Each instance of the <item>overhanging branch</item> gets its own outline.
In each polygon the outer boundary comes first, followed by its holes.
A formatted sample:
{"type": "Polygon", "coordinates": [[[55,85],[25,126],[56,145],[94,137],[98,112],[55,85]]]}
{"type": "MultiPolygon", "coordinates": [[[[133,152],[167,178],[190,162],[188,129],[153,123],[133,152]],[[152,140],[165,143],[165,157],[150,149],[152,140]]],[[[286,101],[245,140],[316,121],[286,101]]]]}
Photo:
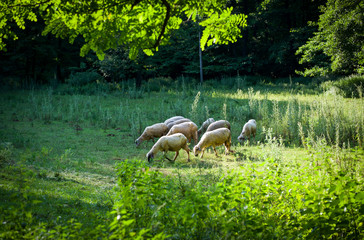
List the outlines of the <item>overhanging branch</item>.
{"type": "Polygon", "coordinates": [[[162,0],[163,5],[165,5],[167,11],[166,14],[162,27],[162,28],[157,40],[152,48],[155,48],[159,46],[162,38],[164,34],[169,20],[171,16],[171,7],[167,0],[162,0]]]}

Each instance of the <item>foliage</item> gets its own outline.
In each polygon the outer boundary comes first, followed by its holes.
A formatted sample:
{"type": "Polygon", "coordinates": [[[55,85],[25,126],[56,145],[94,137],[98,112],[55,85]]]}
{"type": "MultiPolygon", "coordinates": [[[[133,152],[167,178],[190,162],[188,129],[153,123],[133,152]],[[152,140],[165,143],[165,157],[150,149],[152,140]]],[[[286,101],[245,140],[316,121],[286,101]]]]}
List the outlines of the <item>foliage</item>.
{"type": "MultiPolygon", "coordinates": [[[[107,83],[118,84],[125,81],[135,81],[138,89],[151,78],[185,78],[185,84],[191,85],[197,82],[189,80],[199,76],[199,31],[205,44],[202,56],[204,80],[213,80],[209,85],[215,85],[215,80],[228,83],[228,79],[247,75],[253,86],[266,76],[277,78],[293,76],[297,73],[312,76],[332,74],[348,76],[362,71],[362,52],[361,48],[362,36],[361,15],[362,1],[337,1],[336,5],[331,1],[292,0],[238,1],[211,1],[203,2],[192,0],[186,1],[182,4],[172,4],[172,1],[125,1],[114,0],[102,1],[66,1],[67,5],[57,0],[35,1],[23,0],[14,2],[8,0],[0,2],[0,32],[1,44],[7,51],[0,55],[0,79],[2,86],[10,88],[32,88],[47,84],[54,86],[64,83],[72,72],[72,68],[80,66],[80,62],[87,62],[87,67],[82,71],[97,71],[107,83]],[[83,53],[93,49],[103,56],[103,61],[99,61],[92,51],[82,59],[79,55],[81,46],[83,53]],[[166,17],[168,3],[171,8],[168,24],[163,28],[166,17]],[[214,44],[215,40],[225,43],[229,39],[230,45],[214,44]],[[137,49],[144,49],[149,54],[153,53],[152,57],[137,49]],[[132,61],[129,57],[139,55],[132,61]],[[161,43],[158,48],[154,46],[157,42],[161,43]],[[55,34],[41,35],[47,32],[55,34]],[[11,41],[16,35],[17,41],[11,41]],[[164,36],[159,39],[163,31],[164,36]],[[244,34],[244,38],[237,37],[244,34]]],[[[89,92],[99,92],[100,84],[97,89],[90,87],[89,92]]],[[[109,84],[103,84],[102,88],[109,89],[109,84]]]]}
{"type": "Polygon", "coordinates": [[[175,238],[225,238],[258,239],[290,237],[294,238],[298,236],[311,239],[337,237],[351,239],[356,239],[362,237],[364,233],[362,222],[364,220],[362,215],[364,198],[362,186],[362,179],[358,179],[355,172],[340,170],[336,170],[330,161],[331,156],[327,151],[326,155],[317,158],[323,166],[317,167],[310,167],[303,172],[296,166],[283,165],[269,160],[259,165],[255,164],[223,175],[216,182],[207,183],[197,175],[194,179],[184,179],[177,172],[177,176],[167,176],[146,166],[145,161],[139,162],[126,161],[118,165],[118,196],[116,200],[116,212],[129,212],[136,223],[135,228],[150,226],[155,233],[165,233],[175,238]]]}
{"type": "Polygon", "coordinates": [[[362,96],[364,88],[364,76],[360,75],[354,75],[342,78],[341,78],[335,81],[330,81],[324,82],[320,85],[326,91],[335,91],[341,93],[345,97],[357,97],[362,98],[362,96]]]}
{"type": "Polygon", "coordinates": [[[83,86],[89,84],[94,83],[101,80],[101,75],[94,71],[87,71],[85,72],[78,72],[72,73],[68,79],[65,81],[71,86],[83,86]]]}
{"type": "Polygon", "coordinates": [[[296,54],[302,54],[300,63],[306,65],[305,71],[299,73],[306,76],[312,76],[334,74],[339,74],[348,75],[354,73],[362,73],[364,61],[363,47],[360,43],[364,41],[363,36],[363,28],[362,23],[364,19],[362,12],[363,12],[364,1],[360,0],[355,1],[335,0],[328,0],[325,6],[322,6],[321,10],[322,14],[317,22],[318,30],[312,38],[304,45],[300,47],[296,54]]]}
{"type": "Polygon", "coordinates": [[[206,27],[203,33],[202,49],[207,44],[207,39],[212,37],[216,44],[234,41],[241,36],[240,27],[245,26],[245,17],[241,14],[231,14],[232,8],[225,9],[225,1],[202,2],[194,0],[186,1],[182,4],[177,1],[166,0],[160,1],[125,1],[121,2],[116,0],[101,1],[97,0],[91,1],[78,1],[70,0],[65,3],[57,0],[41,1],[35,1],[23,0],[15,2],[9,0],[0,2],[1,24],[1,50],[6,46],[2,39],[16,38],[10,22],[14,21],[18,27],[24,29],[26,20],[35,21],[40,17],[45,20],[46,25],[43,34],[51,33],[62,38],[68,38],[71,43],[79,36],[84,37],[85,43],[81,49],[81,55],[84,56],[91,50],[95,51],[100,60],[104,58],[104,52],[109,49],[114,49],[119,45],[128,45],[130,49],[129,56],[134,59],[141,49],[148,55],[152,55],[157,50],[159,45],[165,45],[168,41],[172,32],[180,27],[182,20],[181,16],[184,15],[196,22],[200,16],[204,19],[199,23],[206,27]]]}

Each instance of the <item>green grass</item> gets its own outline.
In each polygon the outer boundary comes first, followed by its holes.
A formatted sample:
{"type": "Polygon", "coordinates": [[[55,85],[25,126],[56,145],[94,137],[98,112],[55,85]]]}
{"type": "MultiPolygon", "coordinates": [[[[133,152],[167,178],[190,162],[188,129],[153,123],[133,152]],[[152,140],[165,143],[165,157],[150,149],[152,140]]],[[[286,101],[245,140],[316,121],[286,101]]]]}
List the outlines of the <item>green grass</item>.
{"type": "MultiPolygon", "coordinates": [[[[0,207],[4,222],[16,224],[17,219],[25,219],[22,224],[31,227],[44,225],[49,238],[62,238],[60,227],[69,226],[64,232],[79,229],[71,221],[82,224],[83,228],[95,230],[83,235],[90,237],[98,231],[111,238],[108,227],[113,225],[115,214],[109,214],[113,209],[119,211],[125,210],[125,222],[122,229],[141,234],[141,228],[150,229],[149,234],[156,236],[161,233],[177,238],[217,238],[237,232],[232,222],[230,226],[227,217],[239,223],[242,216],[213,210],[210,217],[218,219],[207,221],[205,214],[194,220],[188,216],[172,217],[168,210],[162,210],[162,205],[176,210],[185,207],[186,212],[193,211],[184,204],[212,199],[211,206],[220,202],[216,191],[226,191],[231,188],[219,187],[226,179],[235,179],[234,186],[238,189],[237,183],[249,181],[266,193],[260,184],[276,181],[280,173],[279,188],[297,187],[297,197],[305,192],[298,186],[288,182],[305,180],[298,177],[307,178],[307,183],[320,189],[320,185],[330,184],[341,172],[355,180],[354,193],[362,191],[364,151],[362,147],[364,134],[364,98],[351,99],[338,96],[326,96],[318,91],[301,87],[291,89],[265,85],[236,90],[212,90],[208,87],[181,91],[144,92],[141,96],[135,99],[132,90],[105,95],[60,95],[52,90],[32,91],[18,91],[2,93],[0,97],[0,207]],[[234,153],[226,156],[222,146],[218,150],[220,156],[216,158],[211,150],[206,153],[203,159],[191,155],[191,162],[186,162],[187,156],[182,150],[175,163],[167,162],[160,153],[151,164],[147,163],[145,155],[152,146],[152,142],[144,143],[136,149],[134,141],[148,125],[163,121],[173,115],[182,115],[189,118],[199,125],[209,117],[229,120],[232,126],[232,140],[234,153]],[[256,141],[242,145],[236,141],[243,125],[251,118],[256,118],[258,125],[256,141]],[[161,211],[158,216],[150,213],[142,200],[132,201],[129,206],[125,203],[127,196],[143,199],[144,188],[151,192],[155,191],[158,197],[150,196],[146,198],[160,206],[160,210],[152,208],[156,212],[161,211]],[[140,179],[142,192],[134,196],[126,182],[121,181],[123,174],[129,179],[140,179]],[[182,228],[174,228],[171,224],[178,219],[184,222],[181,226],[190,228],[188,234],[182,228]],[[131,161],[137,164],[135,169],[128,173],[126,163],[131,161]],[[160,175],[153,176],[139,170],[148,168],[160,175]],[[199,221],[207,222],[204,229],[195,228],[199,221]],[[158,181],[166,181],[166,187],[161,190],[158,181]],[[201,199],[192,198],[194,190],[201,199]],[[175,201],[161,200],[164,195],[175,201]],[[213,221],[220,222],[222,226],[215,226],[213,221]],[[234,174],[248,177],[242,180],[234,174]],[[32,212],[32,217],[26,216],[26,212],[32,212]],[[96,230],[98,226],[104,226],[103,230],[96,230]],[[52,235],[52,229],[56,229],[56,235],[52,235]],[[131,218],[135,222],[126,222],[131,218]]],[[[244,217],[253,221],[254,209],[264,207],[259,203],[265,196],[257,194],[248,207],[252,212],[244,217]]],[[[287,229],[277,232],[271,229],[264,235],[254,235],[254,229],[246,229],[249,238],[268,238],[272,234],[279,238],[287,229]]],[[[270,206],[283,220],[282,209],[277,205],[282,196],[274,195],[269,201],[270,206]]],[[[354,227],[359,234],[341,229],[336,231],[346,236],[363,236],[363,225],[354,227]]],[[[256,224],[279,222],[270,215],[262,215],[254,220],[256,224]]],[[[297,228],[302,236],[317,236],[309,233],[308,220],[302,215],[300,221],[306,224],[307,232],[297,228]]],[[[18,229],[4,224],[2,229],[18,229]]],[[[132,237],[113,230],[119,236],[132,237]]],[[[291,209],[288,198],[285,207],[291,209]]],[[[354,229],[349,223],[345,229],[354,229]]],[[[238,195],[230,193],[233,200],[238,195]]]]}

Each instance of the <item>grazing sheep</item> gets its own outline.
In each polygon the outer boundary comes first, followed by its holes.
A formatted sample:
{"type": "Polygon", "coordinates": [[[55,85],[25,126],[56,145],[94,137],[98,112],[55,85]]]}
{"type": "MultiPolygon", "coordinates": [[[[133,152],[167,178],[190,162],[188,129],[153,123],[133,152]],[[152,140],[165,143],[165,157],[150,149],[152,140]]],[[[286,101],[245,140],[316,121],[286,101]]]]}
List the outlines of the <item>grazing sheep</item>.
{"type": "Polygon", "coordinates": [[[190,144],[192,138],[194,139],[194,143],[197,144],[198,140],[197,129],[198,128],[196,124],[192,122],[185,122],[183,123],[177,124],[172,127],[167,134],[167,136],[177,133],[182,133],[187,139],[190,144]]]}
{"type": "Polygon", "coordinates": [[[220,120],[216,121],[210,124],[207,129],[206,132],[218,129],[219,128],[229,128],[227,129],[231,130],[230,125],[230,123],[228,121],[224,120],[220,120]]]}
{"type": "Polygon", "coordinates": [[[175,121],[173,121],[167,124],[168,129],[170,129],[175,125],[186,122],[191,122],[191,120],[186,118],[181,118],[183,119],[179,119],[175,121]]]}
{"type": "Polygon", "coordinates": [[[239,141],[243,141],[247,138],[249,138],[250,141],[251,139],[252,134],[255,140],[256,130],[256,121],[253,119],[251,119],[244,125],[241,133],[238,138],[239,141]]]}
{"type": "Polygon", "coordinates": [[[181,133],[177,133],[169,136],[163,136],[158,140],[147,154],[146,156],[149,162],[153,159],[158,152],[163,151],[164,155],[164,157],[170,161],[175,161],[178,155],[179,155],[179,151],[181,148],[185,150],[187,152],[188,158],[187,160],[190,161],[190,157],[189,154],[190,150],[187,145],[187,138],[181,133]],[[176,153],[174,159],[172,160],[167,157],[165,153],[169,151],[175,151],[176,153]]]}
{"type": "Polygon", "coordinates": [[[224,144],[225,148],[225,154],[228,154],[228,152],[233,152],[230,150],[231,144],[231,133],[229,129],[225,128],[220,128],[215,130],[207,132],[203,135],[198,144],[194,147],[193,152],[194,150],[194,155],[197,156],[201,151],[202,153],[200,157],[203,158],[204,153],[205,149],[211,146],[212,146],[213,149],[215,153],[216,157],[218,157],[218,155],[215,147],[224,144]]]}
{"type": "Polygon", "coordinates": [[[167,125],[170,123],[180,119],[183,119],[185,117],[181,116],[175,116],[173,117],[172,117],[168,119],[167,119],[163,122],[167,125]]]}
{"type": "Polygon", "coordinates": [[[198,136],[199,136],[206,131],[206,130],[211,123],[215,122],[216,121],[212,118],[208,118],[205,122],[204,121],[200,128],[199,130],[198,128],[198,136]]]}
{"type": "Polygon", "coordinates": [[[152,140],[154,143],[154,138],[158,138],[167,134],[169,130],[166,124],[162,123],[156,123],[156,124],[146,127],[144,131],[139,138],[135,141],[136,145],[137,146],[138,146],[144,141],[152,140]]]}

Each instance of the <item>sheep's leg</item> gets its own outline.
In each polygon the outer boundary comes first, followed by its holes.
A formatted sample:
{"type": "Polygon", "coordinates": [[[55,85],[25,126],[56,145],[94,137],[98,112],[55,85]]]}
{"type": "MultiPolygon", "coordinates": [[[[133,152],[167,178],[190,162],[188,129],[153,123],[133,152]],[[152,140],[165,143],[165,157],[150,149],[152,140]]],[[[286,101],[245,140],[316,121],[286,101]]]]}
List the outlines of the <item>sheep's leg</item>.
{"type": "Polygon", "coordinates": [[[225,148],[225,155],[228,155],[229,151],[230,151],[229,146],[227,143],[224,144],[225,148]]]}
{"type": "Polygon", "coordinates": [[[213,149],[215,153],[215,156],[218,157],[218,154],[215,147],[213,145],[213,149]]]}
{"type": "Polygon", "coordinates": [[[188,156],[188,160],[187,158],[188,162],[190,162],[190,158],[189,151],[186,151],[188,156]]]}
{"type": "Polygon", "coordinates": [[[231,148],[231,144],[230,143],[226,143],[224,144],[225,146],[225,154],[227,155],[230,153],[228,152],[234,153],[234,151],[229,148],[231,148]]]}
{"type": "Polygon", "coordinates": [[[179,154],[179,151],[176,151],[175,156],[173,160],[174,162],[179,154]]]}
{"type": "Polygon", "coordinates": [[[166,151],[164,154],[164,157],[168,160],[172,162],[172,160],[166,156],[166,151]]]}
{"type": "Polygon", "coordinates": [[[205,149],[203,149],[200,157],[202,160],[204,153],[205,149]]]}
{"type": "Polygon", "coordinates": [[[190,159],[190,155],[189,154],[190,150],[186,144],[183,148],[187,153],[188,155],[188,159],[187,159],[189,163],[190,159]]]}

